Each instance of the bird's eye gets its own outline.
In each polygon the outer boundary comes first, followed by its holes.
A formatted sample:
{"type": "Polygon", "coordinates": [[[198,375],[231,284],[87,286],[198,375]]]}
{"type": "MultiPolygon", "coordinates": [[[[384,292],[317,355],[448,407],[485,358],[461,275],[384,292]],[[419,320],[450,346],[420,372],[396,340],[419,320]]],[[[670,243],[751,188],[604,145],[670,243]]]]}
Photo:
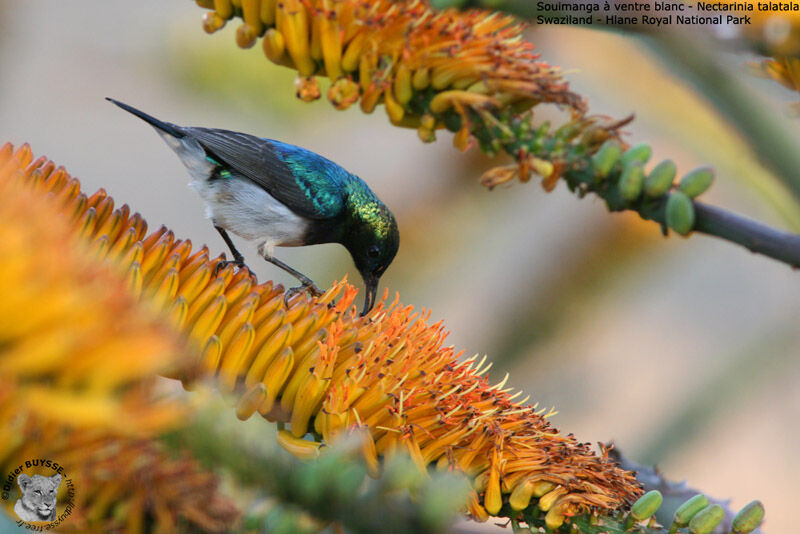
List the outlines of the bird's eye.
{"type": "Polygon", "coordinates": [[[372,245],[369,249],[367,254],[371,257],[375,258],[379,256],[380,251],[377,245],[372,245]]]}

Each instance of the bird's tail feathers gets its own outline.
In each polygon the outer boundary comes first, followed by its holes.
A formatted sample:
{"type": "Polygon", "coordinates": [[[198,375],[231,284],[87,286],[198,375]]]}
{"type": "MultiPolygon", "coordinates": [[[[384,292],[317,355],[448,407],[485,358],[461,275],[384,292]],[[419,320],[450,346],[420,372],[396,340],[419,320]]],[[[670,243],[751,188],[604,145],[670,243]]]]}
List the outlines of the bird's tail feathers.
{"type": "Polygon", "coordinates": [[[182,138],[186,135],[181,128],[173,124],[162,121],[148,114],[129,105],[106,96],[106,100],[107,100],[145,121],[157,129],[177,138],[182,138]]]}

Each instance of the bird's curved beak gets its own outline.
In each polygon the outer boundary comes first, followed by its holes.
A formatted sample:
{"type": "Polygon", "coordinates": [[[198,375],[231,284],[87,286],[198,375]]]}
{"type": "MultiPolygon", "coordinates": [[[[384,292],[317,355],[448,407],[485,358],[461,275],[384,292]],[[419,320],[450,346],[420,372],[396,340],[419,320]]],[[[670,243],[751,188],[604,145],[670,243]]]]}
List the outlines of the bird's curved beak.
{"type": "Polygon", "coordinates": [[[363,277],[366,291],[365,296],[364,307],[361,313],[361,316],[365,316],[374,306],[375,302],[379,279],[378,277],[371,275],[367,275],[363,277]]]}

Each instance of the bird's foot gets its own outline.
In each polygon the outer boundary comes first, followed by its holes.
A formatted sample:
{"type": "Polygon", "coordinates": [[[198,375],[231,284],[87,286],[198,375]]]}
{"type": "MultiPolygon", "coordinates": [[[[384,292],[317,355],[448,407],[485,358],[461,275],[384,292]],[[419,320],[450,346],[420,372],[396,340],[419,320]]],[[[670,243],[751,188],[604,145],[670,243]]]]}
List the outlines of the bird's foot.
{"type": "Polygon", "coordinates": [[[284,298],[284,302],[287,308],[289,307],[289,302],[294,295],[298,293],[303,291],[307,291],[310,295],[314,297],[320,297],[325,293],[317,287],[314,283],[309,280],[308,282],[303,282],[303,284],[299,286],[290,288],[286,290],[284,298]]]}
{"type": "Polygon", "coordinates": [[[253,272],[244,262],[243,257],[238,259],[230,260],[223,260],[219,261],[215,267],[214,271],[213,276],[216,277],[220,271],[229,265],[234,265],[238,267],[247,269],[251,276],[256,276],[253,272]]]}

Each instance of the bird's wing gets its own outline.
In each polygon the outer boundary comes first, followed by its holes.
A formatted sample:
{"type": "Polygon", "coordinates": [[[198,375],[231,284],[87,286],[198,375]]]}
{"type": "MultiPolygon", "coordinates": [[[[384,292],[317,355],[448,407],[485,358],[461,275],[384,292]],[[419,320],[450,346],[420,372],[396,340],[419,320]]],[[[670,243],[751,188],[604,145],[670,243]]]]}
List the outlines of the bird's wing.
{"type": "Polygon", "coordinates": [[[251,180],[299,215],[314,219],[326,219],[336,217],[344,210],[344,194],[342,188],[342,173],[347,174],[345,170],[321,156],[302,148],[227,130],[199,128],[183,128],[187,133],[195,138],[211,157],[227,168],[251,180]]]}

